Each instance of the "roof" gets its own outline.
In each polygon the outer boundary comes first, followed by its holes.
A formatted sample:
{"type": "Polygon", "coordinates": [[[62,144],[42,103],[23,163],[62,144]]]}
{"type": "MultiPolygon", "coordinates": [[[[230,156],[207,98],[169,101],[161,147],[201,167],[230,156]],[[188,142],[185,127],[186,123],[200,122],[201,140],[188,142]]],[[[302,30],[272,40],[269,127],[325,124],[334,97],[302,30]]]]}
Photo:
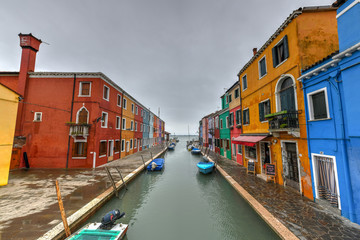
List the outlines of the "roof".
{"type": "Polygon", "coordinates": [[[330,11],[336,9],[337,9],[337,7],[333,7],[329,5],[325,6],[322,6],[304,7],[293,11],[289,16],[280,26],[275,32],[265,43],[257,52],[243,67],[239,72],[238,75],[239,76],[253,63],[272,42],[287,26],[290,22],[300,15],[305,12],[311,12],[330,11]]]}
{"type": "Polygon", "coordinates": [[[316,66],[317,65],[318,65],[331,58],[339,53],[339,50],[336,50],[336,51],[330,54],[324,58],[316,62],[310,66],[309,66],[302,70],[302,72],[304,72],[316,66]]]}
{"type": "Polygon", "coordinates": [[[0,84],[0,85],[4,87],[13,92],[19,96],[23,96],[12,89],[5,85],[1,83],[0,84]]]}
{"type": "Polygon", "coordinates": [[[227,93],[237,86],[240,86],[240,84],[238,80],[225,92],[227,93]]]}
{"type": "MultiPolygon", "coordinates": [[[[119,86],[108,77],[104,74],[101,72],[30,72],[28,73],[30,78],[57,78],[55,77],[62,78],[73,78],[75,74],[77,77],[86,78],[100,78],[102,79],[113,87],[119,91],[123,93],[133,101],[144,109],[148,110],[151,113],[156,116],[158,116],[157,115],[150,111],[150,110],[140,103],[128,93],[119,86]]],[[[163,121],[162,119],[158,117],[161,121],[163,121]]]]}

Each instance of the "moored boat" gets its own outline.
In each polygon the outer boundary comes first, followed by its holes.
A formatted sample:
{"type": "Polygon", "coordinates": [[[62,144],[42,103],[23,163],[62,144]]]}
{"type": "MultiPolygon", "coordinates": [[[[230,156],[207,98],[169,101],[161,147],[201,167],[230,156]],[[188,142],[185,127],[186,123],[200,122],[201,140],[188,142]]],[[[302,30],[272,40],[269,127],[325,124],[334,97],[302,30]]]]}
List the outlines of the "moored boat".
{"type": "Polygon", "coordinates": [[[201,152],[201,150],[197,148],[193,147],[195,148],[192,148],[191,153],[194,154],[200,154],[201,152]]]}
{"type": "Polygon", "coordinates": [[[147,170],[150,171],[159,171],[163,169],[164,164],[165,160],[162,158],[157,158],[150,162],[151,163],[147,166],[147,170]]]}
{"type": "Polygon", "coordinates": [[[101,223],[97,222],[88,224],[67,238],[67,240],[74,240],[97,239],[105,239],[118,240],[123,239],[128,229],[128,224],[124,224],[120,223],[116,224],[115,222],[119,219],[125,215],[125,213],[122,213],[117,209],[108,213],[102,218],[101,223]]]}
{"type": "Polygon", "coordinates": [[[168,150],[174,150],[175,148],[175,146],[174,145],[170,145],[166,148],[168,148],[168,150]]]}
{"type": "Polygon", "coordinates": [[[213,170],[214,166],[214,162],[199,162],[197,165],[198,168],[201,173],[206,174],[211,173],[213,170]]]}

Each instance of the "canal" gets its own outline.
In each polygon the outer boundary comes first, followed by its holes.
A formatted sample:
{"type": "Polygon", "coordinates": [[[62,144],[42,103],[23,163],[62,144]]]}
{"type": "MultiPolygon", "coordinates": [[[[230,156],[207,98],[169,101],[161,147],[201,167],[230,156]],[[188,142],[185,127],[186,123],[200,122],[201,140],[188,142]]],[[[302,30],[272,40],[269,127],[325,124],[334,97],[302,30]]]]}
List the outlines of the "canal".
{"type": "Polygon", "coordinates": [[[170,240],[185,239],[212,239],[216,240],[223,239],[229,240],[250,239],[280,239],[275,233],[217,171],[209,175],[199,174],[196,164],[202,158],[188,152],[185,147],[187,138],[181,138],[174,151],[165,153],[165,169],[161,172],[146,172],[142,173],[128,185],[128,190],[121,190],[118,198],[113,198],[88,220],[88,222],[100,221],[103,215],[114,209],[126,212],[126,216],[121,221],[130,225],[125,239],[131,240],[148,239],[160,240],[165,239],[170,240]]]}

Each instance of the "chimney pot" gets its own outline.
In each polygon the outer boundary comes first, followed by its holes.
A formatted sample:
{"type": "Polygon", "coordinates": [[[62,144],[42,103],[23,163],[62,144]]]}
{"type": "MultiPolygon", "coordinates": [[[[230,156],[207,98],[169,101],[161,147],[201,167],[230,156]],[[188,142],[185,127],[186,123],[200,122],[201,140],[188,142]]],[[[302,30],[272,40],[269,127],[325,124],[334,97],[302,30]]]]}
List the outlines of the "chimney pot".
{"type": "Polygon", "coordinates": [[[253,48],[253,55],[255,56],[257,53],[257,48],[253,48]]]}

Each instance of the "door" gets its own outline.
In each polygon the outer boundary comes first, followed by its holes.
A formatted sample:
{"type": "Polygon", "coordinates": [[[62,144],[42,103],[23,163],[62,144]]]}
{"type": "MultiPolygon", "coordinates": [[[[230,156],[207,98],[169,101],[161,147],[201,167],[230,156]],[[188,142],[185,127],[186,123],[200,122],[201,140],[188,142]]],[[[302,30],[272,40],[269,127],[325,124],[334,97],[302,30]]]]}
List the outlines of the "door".
{"type": "Polygon", "coordinates": [[[126,151],[129,152],[130,148],[130,144],[128,140],[126,143],[126,151]]]}
{"type": "Polygon", "coordinates": [[[298,190],[300,189],[299,178],[299,172],[297,156],[296,143],[292,143],[286,142],[285,145],[285,152],[283,156],[283,163],[286,167],[286,171],[284,171],[285,176],[286,184],[298,190]]]}
{"type": "Polygon", "coordinates": [[[268,142],[260,142],[260,146],[261,162],[261,174],[264,174],[265,176],[265,164],[270,163],[271,163],[270,152],[270,146],[268,142]]]}
{"type": "Polygon", "coordinates": [[[108,161],[112,161],[113,160],[114,146],[114,142],[113,140],[109,140],[108,149],[108,161]]]}

